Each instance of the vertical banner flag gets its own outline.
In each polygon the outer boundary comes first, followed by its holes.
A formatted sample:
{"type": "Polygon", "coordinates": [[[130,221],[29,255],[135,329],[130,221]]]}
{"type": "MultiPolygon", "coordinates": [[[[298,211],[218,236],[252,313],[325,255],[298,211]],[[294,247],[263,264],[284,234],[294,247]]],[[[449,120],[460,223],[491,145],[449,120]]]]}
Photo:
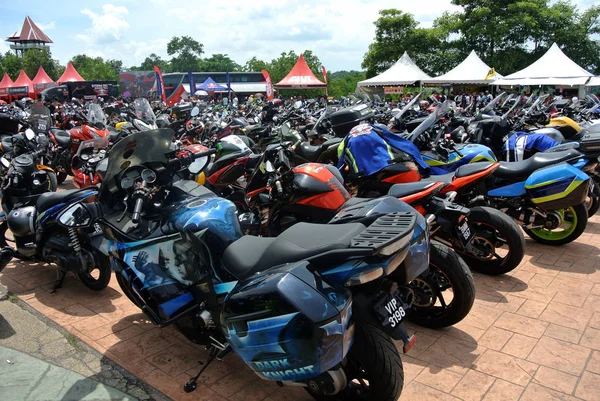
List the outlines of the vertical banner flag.
{"type": "Polygon", "coordinates": [[[154,65],[154,70],[156,74],[156,81],[157,93],[161,100],[166,103],[166,92],[164,87],[164,83],[163,79],[162,74],[158,66],[154,65]]]}
{"type": "Polygon", "coordinates": [[[328,90],[327,73],[326,69],[323,65],[322,67],[322,72],[324,81],[326,85],[326,96],[328,96],[328,90]]]}
{"type": "Polygon", "coordinates": [[[196,85],[195,78],[192,72],[188,72],[188,80],[190,91],[190,97],[195,95],[196,90],[196,85]]]}
{"type": "Polygon", "coordinates": [[[226,72],[226,76],[228,91],[228,97],[230,101],[231,99],[231,93],[230,80],[230,76],[229,72],[226,72]]]}
{"type": "Polygon", "coordinates": [[[267,100],[272,100],[274,97],[274,91],[271,79],[269,74],[267,70],[264,69],[261,71],[266,81],[266,88],[267,100]]]}

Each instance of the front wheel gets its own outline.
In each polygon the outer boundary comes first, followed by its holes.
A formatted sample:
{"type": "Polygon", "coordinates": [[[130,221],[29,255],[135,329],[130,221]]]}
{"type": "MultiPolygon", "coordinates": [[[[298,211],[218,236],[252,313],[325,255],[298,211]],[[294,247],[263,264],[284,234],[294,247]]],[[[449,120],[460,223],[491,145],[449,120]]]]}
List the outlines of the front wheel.
{"type": "Polygon", "coordinates": [[[58,185],[57,177],[55,173],[51,171],[46,171],[46,174],[48,178],[48,190],[51,192],[56,192],[58,185]]]}
{"type": "Polygon", "coordinates": [[[355,330],[354,343],[349,351],[346,364],[343,369],[347,380],[347,386],[339,393],[335,395],[320,395],[312,393],[308,387],[307,390],[315,400],[322,401],[397,401],[401,394],[404,382],[404,374],[402,362],[398,351],[390,337],[380,329],[365,322],[357,322],[355,330]]]}
{"type": "Polygon", "coordinates": [[[472,245],[474,252],[461,252],[461,256],[471,269],[484,274],[497,275],[506,273],[516,268],[523,259],[525,251],[525,240],[522,230],[511,218],[497,210],[487,207],[475,207],[470,209],[468,219],[470,227],[473,231],[472,245]]]}
{"type": "Polygon", "coordinates": [[[110,281],[111,275],[110,263],[109,258],[104,255],[95,255],[93,265],[85,272],[78,272],[77,274],[81,282],[88,288],[94,291],[100,291],[107,287],[110,281]]]}
{"type": "Polygon", "coordinates": [[[547,213],[548,216],[561,221],[554,229],[539,228],[523,229],[531,238],[540,243],[548,245],[563,245],[571,242],[578,238],[584,231],[587,225],[588,217],[588,211],[584,203],[576,206],[572,206],[568,208],[547,213]]]}
{"type": "Polygon", "coordinates": [[[415,278],[409,285],[414,292],[415,298],[408,318],[419,325],[430,328],[440,328],[453,325],[461,321],[471,310],[475,297],[475,289],[474,280],[471,272],[465,263],[454,250],[445,245],[432,240],[430,250],[430,262],[428,271],[415,278]]]}

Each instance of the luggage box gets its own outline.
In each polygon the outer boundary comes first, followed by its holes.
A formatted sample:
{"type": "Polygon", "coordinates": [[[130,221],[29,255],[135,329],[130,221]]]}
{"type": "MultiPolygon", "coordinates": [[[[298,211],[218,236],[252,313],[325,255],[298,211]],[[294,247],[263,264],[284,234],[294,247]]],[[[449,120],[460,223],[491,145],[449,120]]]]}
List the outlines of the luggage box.
{"type": "Polygon", "coordinates": [[[334,131],[337,137],[345,137],[353,127],[362,123],[368,122],[374,118],[374,112],[365,104],[361,104],[350,107],[339,110],[331,114],[330,119],[334,131]]]}

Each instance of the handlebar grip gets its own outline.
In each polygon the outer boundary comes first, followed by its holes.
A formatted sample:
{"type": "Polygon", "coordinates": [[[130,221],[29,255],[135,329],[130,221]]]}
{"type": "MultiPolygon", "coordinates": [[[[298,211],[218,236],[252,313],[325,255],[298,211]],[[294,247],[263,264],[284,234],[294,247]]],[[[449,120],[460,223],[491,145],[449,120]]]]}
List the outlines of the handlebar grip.
{"type": "Polygon", "coordinates": [[[209,156],[218,152],[218,150],[213,148],[206,151],[195,153],[193,154],[193,158],[196,159],[207,156],[209,156]]]}
{"type": "Polygon", "coordinates": [[[140,219],[144,201],[145,200],[141,197],[137,197],[132,217],[132,221],[135,225],[136,224],[138,223],[140,219]]]}
{"type": "Polygon", "coordinates": [[[281,195],[283,194],[283,189],[280,181],[278,179],[276,182],[275,180],[275,184],[277,189],[278,194],[281,195]]]}

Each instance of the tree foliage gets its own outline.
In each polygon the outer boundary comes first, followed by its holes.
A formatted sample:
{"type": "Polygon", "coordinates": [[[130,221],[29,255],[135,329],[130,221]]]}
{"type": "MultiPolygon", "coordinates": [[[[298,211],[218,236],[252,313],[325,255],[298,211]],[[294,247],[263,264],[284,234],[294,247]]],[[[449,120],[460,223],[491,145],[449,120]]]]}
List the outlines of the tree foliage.
{"type": "Polygon", "coordinates": [[[20,57],[9,51],[5,55],[2,60],[2,76],[6,71],[13,81],[17,78],[21,69],[23,69],[23,59],[20,57]]]}
{"type": "Polygon", "coordinates": [[[119,80],[119,72],[115,70],[115,63],[111,63],[110,61],[104,61],[101,57],[91,58],[84,54],[76,56],[71,60],[75,68],[82,77],[86,80],[119,80]]]}
{"type": "Polygon", "coordinates": [[[173,37],[167,45],[167,54],[171,56],[170,65],[170,70],[182,72],[195,71],[199,71],[201,57],[204,52],[204,46],[190,36],[182,36],[180,37],[173,37]]]}
{"type": "Polygon", "coordinates": [[[347,96],[347,95],[355,92],[358,82],[364,80],[366,77],[365,72],[359,71],[338,71],[333,73],[328,73],[328,81],[329,95],[336,97],[347,96]]]}
{"type": "Polygon", "coordinates": [[[51,79],[55,80],[59,78],[62,71],[62,69],[58,61],[53,59],[49,48],[46,47],[41,49],[31,49],[26,51],[22,59],[23,67],[27,75],[32,79],[35,77],[40,66],[42,66],[51,79]]]}
{"type": "Polygon", "coordinates": [[[200,71],[215,72],[233,72],[241,70],[241,66],[234,61],[226,54],[213,54],[211,57],[202,59],[200,62],[200,71]]]}
{"type": "Polygon", "coordinates": [[[503,74],[509,74],[530,64],[545,52],[553,43],[557,43],[574,61],[590,71],[598,73],[600,69],[600,43],[597,38],[600,28],[600,6],[593,6],[581,13],[571,1],[564,0],[552,3],[548,0],[452,0],[453,4],[462,8],[456,13],[445,13],[436,19],[431,28],[422,28],[412,15],[395,9],[382,10],[375,24],[375,38],[364,57],[363,65],[369,77],[388,69],[406,50],[421,68],[433,76],[447,71],[463,59],[473,50],[488,64],[503,74]]]}

